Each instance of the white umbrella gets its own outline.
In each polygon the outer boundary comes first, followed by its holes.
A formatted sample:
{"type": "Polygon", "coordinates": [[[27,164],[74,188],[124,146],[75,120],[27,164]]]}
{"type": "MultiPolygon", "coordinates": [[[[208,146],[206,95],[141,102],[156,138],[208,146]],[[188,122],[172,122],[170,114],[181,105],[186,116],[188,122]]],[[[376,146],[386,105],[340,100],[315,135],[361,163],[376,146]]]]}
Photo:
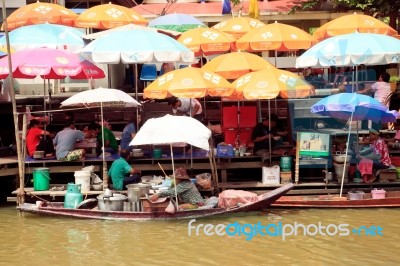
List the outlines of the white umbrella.
{"type": "Polygon", "coordinates": [[[104,188],[106,188],[108,184],[107,168],[105,163],[104,142],[104,130],[103,107],[111,108],[139,107],[141,103],[138,102],[128,94],[122,91],[117,89],[103,88],[96,88],[98,89],[89,90],[78,93],[72,96],[61,103],[61,107],[85,107],[90,108],[99,107],[101,111],[102,130],[103,156],[103,178],[104,188]]]}
{"type": "MultiPolygon", "coordinates": [[[[133,146],[138,145],[161,144],[170,144],[173,174],[175,180],[175,173],[173,152],[172,145],[178,143],[186,143],[205,150],[209,150],[209,143],[208,141],[211,136],[211,132],[207,127],[197,120],[191,117],[185,116],[178,116],[166,115],[159,118],[152,118],[146,121],[130,143],[133,146]]],[[[175,194],[176,192],[176,185],[175,187],[175,194]]]]}

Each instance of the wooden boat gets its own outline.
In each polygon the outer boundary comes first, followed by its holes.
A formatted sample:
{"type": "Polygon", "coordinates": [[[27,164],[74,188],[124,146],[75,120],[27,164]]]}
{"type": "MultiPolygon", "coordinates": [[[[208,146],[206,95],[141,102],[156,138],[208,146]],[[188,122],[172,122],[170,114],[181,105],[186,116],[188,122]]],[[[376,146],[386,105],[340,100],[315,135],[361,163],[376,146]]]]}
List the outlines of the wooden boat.
{"type": "Polygon", "coordinates": [[[191,210],[177,211],[172,214],[164,211],[146,212],[102,211],[95,209],[68,209],[63,207],[63,203],[61,202],[48,203],[43,201],[38,204],[25,203],[17,207],[18,211],[42,215],[51,216],[66,217],[88,219],[115,220],[133,220],[131,221],[151,220],[189,219],[236,213],[260,211],[269,206],[283,195],[293,188],[293,184],[288,184],[276,189],[260,195],[261,200],[254,203],[244,205],[229,209],[221,208],[216,208],[196,210],[191,210]]]}
{"type": "Polygon", "coordinates": [[[290,196],[283,196],[271,205],[271,207],[288,208],[369,208],[392,207],[400,207],[400,191],[387,191],[385,197],[381,199],[373,199],[371,193],[365,193],[363,199],[351,200],[343,194],[341,199],[338,195],[312,195],[290,196]]]}

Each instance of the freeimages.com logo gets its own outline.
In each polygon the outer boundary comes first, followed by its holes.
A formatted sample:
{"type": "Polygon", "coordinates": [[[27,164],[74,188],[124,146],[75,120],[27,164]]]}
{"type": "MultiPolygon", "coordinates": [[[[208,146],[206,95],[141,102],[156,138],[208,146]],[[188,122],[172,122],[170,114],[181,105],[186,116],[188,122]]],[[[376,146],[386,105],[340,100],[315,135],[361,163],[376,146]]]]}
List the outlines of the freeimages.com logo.
{"type": "Polygon", "coordinates": [[[324,224],[320,222],[313,224],[306,224],[295,222],[292,224],[283,224],[282,222],[274,223],[269,223],[265,225],[260,222],[253,224],[246,223],[242,224],[238,222],[226,224],[204,224],[202,223],[196,224],[196,219],[191,219],[188,224],[188,236],[198,236],[201,234],[208,236],[214,236],[212,235],[222,236],[226,235],[231,236],[244,236],[247,241],[251,240],[257,236],[281,237],[282,240],[286,240],[289,237],[293,237],[301,235],[308,236],[327,236],[331,237],[338,236],[348,236],[352,235],[359,236],[363,235],[368,236],[383,236],[383,228],[380,226],[366,226],[352,227],[348,224],[324,224]]]}

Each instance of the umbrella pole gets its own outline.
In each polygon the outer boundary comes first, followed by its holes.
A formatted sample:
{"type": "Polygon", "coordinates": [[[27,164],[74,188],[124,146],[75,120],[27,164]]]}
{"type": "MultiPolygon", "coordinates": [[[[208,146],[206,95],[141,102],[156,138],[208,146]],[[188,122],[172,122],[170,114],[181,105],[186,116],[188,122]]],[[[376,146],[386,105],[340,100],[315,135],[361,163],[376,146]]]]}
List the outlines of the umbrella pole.
{"type": "Polygon", "coordinates": [[[270,122],[271,117],[270,106],[270,99],[268,99],[268,116],[269,124],[268,122],[269,132],[269,161],[271,165],[272,159],[272,155],[271,138],[271,126],[270,124],[271,120],[270,122]]]}
{"type": "MultiPolygon", "coordinates": [[[[135,97],[137,102],[138,100],[138,83],[137,85],[138,81],[137,77],[138,75],[138,70],[137,63],[135,63],[135,97]]],[[[136,108],[136,116],[137,132],[139,129],[139,110],[140,109],[136,108]]]]}
{"type": "MultiPolygon", "coordinates": [[[[19,183],[19,188],[17,196],[17,204],[20,205],[25,203],[24,178],[24,159],[21,151],[22,149],[21,140],[19,136],[18,117],[16,106],[15,94],[14,89],[14,82],[12,70],[12,61],[10,56],[7,56],[8,60],[9,72],[8,78],[10,79],[10,95],[13,113],[13,118],[15,135],[17,150],[18,165],[19,183]]],[[[3,23],[6,41],[7,51],[8,55],[10,55],[10,46],[8,30],[8,24],[6,19],[7,17],[5,4],[5,0],[2,0],[2,11],[3,23]]]]}
{"type": "Polygon", "coordinates": [[[177,188],[175,172],[174,158],[173,153],[172,143],[170,143],[170,149],[171,155],[172,167],[174,180],[174,184],[176,200],[176,210],[178,210],[178,201],[177,188]]]}
{"type": "Polygon", "coordinates": [[[354,112],[351,114],[348,133],[347,140],[346,148],[345,157],[343,168],[342,178],[341,182],[340,193],[339,197],[342,197],[343,188],[345,172],[346,170],[347,158],[349,146],[351,130],[352,121],[354,112]]]}
{"type": "Polygon", "coordinates": [[[102,139],[102,151],[103,169],[103,189],[108,188],[108,181],[107,166],[105,160],[105,153],[104,136],[104,125],[103,108],[103,104],[104,103],[100,102],[101,114],[101,121],[102,139]]]}

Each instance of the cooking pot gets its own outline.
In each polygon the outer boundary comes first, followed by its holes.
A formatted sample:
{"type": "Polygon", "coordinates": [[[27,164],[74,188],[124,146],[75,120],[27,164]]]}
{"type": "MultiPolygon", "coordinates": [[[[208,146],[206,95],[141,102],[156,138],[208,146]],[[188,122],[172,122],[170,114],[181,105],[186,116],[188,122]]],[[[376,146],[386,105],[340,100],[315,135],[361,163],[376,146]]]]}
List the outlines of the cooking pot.
{"type": "Polygon", "coordinates": [[[140,201],[140,198],[142,193],[139,187],[134,184],[131,184],[126,186],[128,190],[128,201],[131,202],[136,202],[140,201]]]}
{"type": "Polygon", "coordinates": [[[97,197],[99,210],[104,211],[123,211],[124,202],[126,201],[127,197],[127,196],[120,194],[116,193],[112,195],[114,196],[109,197],[104,194],[102,194],[97,197]]]}
{"type": "Polygon", "coordinates": [[[128,189],[128,194],[129,192],[129,188],[133,189],[134,188],[139,188],[140,190],[140,197],[144,197],[147,193],[148,196],[150,193],[151,184],[149,183],[139,183],[135,184],[131,184],[126,186],[128,189]]]}

